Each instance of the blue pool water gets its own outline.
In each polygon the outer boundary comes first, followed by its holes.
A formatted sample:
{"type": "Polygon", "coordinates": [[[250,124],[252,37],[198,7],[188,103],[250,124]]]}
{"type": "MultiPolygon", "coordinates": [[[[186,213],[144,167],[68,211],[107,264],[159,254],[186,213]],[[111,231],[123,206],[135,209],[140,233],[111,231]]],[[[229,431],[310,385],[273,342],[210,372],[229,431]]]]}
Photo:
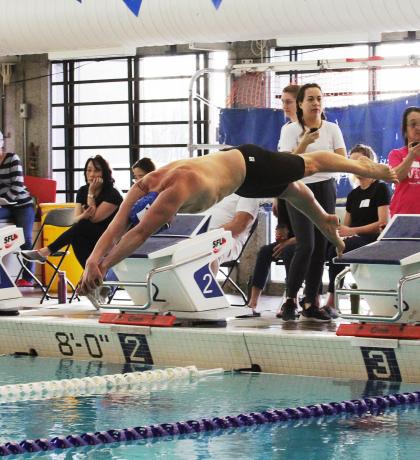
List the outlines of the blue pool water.
{"type": "MultiPolygon", "coordinates": [[[[50,400],[13,402],[2,403],[0,422],[0,443],[87,432],[229,415],[276,408],[293,407],[321,402],[339,401],[367,396],[418,390],[420,386],[390,382],[368,382],[263,374],[243,374],[227,373],[189,382],[183,381],[144,387],[137,391],[128,391],[103,395],[55,398],[50,400]]],[[[321,419],[289,422],[285,424],[270,424],[253,427],[135,442],[21,455],[14,458],[61,459],[183,459],[244,459],[333,460],[337,459],[368,460],[420,459],[420,407],[413,406],[389,411],[378,417],[325,417],[321,419]]],[[[5,356],[0,358],[0,385],[5,384],[90,376],[141,370],[140,366],[129,367],[92,362],[79,362],[68,360],[5,356]]]]}

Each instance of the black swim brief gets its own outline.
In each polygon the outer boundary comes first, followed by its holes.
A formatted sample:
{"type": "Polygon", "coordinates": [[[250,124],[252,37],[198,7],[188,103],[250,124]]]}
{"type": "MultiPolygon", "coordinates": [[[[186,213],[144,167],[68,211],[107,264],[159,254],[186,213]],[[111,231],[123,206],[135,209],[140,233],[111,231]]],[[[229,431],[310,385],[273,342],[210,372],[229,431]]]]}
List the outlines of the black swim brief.
{"type": "Polygon", "coordinates": [[[231,148],[239,150],[244,157],[246,164],[246,175],[244,183],[234,192],[242,197],[253,198],[267,198],[280,196],[290,183],[300,179],[304,177],[305,167],[303,158],[299,155],[286,152],[280,152],[270,151],[253,144],[246,144],[231,148]]]}

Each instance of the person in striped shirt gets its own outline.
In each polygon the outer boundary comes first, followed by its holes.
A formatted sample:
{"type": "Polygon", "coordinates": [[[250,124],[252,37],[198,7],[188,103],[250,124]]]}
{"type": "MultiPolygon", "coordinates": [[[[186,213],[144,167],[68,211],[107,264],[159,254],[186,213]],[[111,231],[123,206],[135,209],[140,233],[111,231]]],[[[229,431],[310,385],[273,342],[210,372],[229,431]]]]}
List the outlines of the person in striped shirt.
{"type": "MultiPolygon", "coordinates": [[[[22,227],[24,234],[25,242],[20,248],[29,250],[32,246],[32,231],[34,222],[35,214],[32,198],[25,186],[23,180],[23,169],[21,161],[17,154],[6,152],[5,148],[3,135],[0,130],[0,195],[1,207],[6,209],[6,215],[11,216],[17,227],[22,227]]],[[[16,281],[17,287],[33,287],[32,276],[25,270],[23,270],[22,278],[16,281]]],[[[24,262],[31,272],[33,268],[31,262],[24,262]]]]}

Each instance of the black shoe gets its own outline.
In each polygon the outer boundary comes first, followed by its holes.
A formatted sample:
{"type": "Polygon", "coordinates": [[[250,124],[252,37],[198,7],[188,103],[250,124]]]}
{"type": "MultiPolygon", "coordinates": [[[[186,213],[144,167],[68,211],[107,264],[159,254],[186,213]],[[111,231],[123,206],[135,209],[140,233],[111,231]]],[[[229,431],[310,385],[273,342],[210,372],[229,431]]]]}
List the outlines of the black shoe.
{"type": "Polygon", "coordinates": [[[303,321],[326,322],[331,322],[331,318],[325,311],[321,310],[317,306],[312,304],[311,306],[305,309],[304,307],[302,308],[300,320],[303,321]]]}
{"type": "Polygon", "coordinates": [[[325,306],[320,310],[323,311],[332,319],[337,319],[339,316],[340,312],[334,307],[329,306],[325,306]]]}
{"type": "Polygon", "coordinates": [[[281,319],[285,322],[294,321],[296,321],[297,317],[298,317],[297,312],[297,307],[293,300],[291,299],[287,299],[285,303],[282,305],[281,310],[276,316],[276,317],[281,319]]]}
{"type": "Polygon", "coordinates": [[[41,255],[38,250],[22,250],[21,253],[22,257],[27,260],[31,261],[35,261],[44,264],[47,260],[47,258],[41,255]]]}

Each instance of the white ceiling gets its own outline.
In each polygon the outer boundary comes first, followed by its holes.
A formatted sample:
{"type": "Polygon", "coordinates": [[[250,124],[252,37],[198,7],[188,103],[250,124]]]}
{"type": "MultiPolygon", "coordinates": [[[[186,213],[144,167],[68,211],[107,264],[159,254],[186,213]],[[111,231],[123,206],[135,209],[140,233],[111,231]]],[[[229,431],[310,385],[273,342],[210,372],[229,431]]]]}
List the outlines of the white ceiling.
{"type": "Polygon", "coordinates": [[[88,50],[95,55],[107,54],[110,50],[132,50],[137,47],[198,42],[209,43],[278,38],[278,43],[284,46],[296,44],[313,44],[378,40],[381,33],[414,30],[420,29],[420,0],[223,0],[217,11],[211,0],[143,0],[139,16],[135,16],[121,0],[83,0],[82,4],[75,0],[0,0],[0,55],[29,54],[49,52],[65,52],[77,54],[82,50],[88,50]]]}

